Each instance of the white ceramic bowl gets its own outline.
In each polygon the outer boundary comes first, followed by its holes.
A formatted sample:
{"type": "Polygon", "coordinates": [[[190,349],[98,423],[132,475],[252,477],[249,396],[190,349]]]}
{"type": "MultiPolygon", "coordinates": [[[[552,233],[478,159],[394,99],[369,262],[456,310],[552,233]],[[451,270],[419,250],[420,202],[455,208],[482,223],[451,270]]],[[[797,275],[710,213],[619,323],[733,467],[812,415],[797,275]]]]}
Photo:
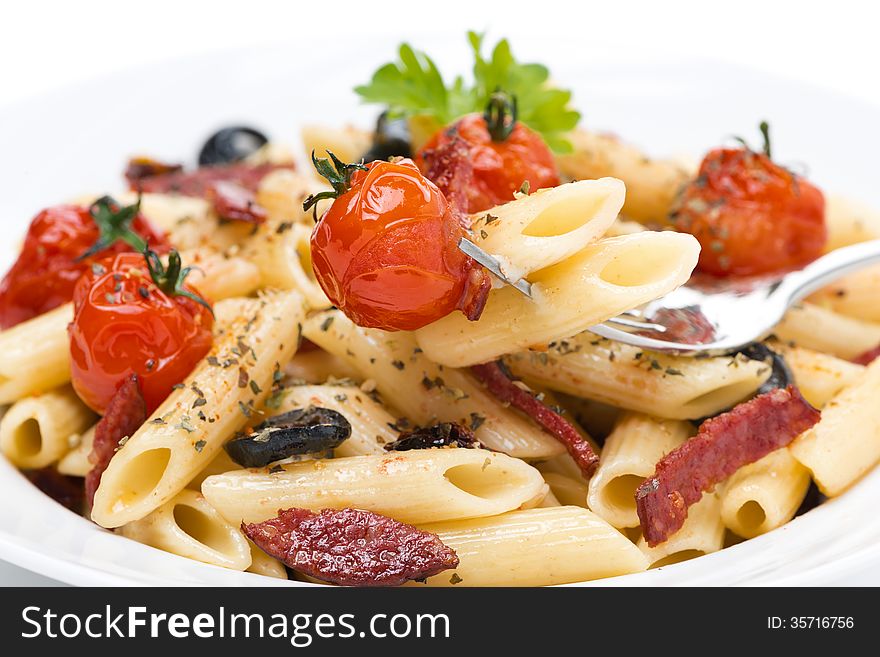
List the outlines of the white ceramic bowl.
{"type": "MultiPolygon", "coordinates": [[[[122,187],[122,170],[129,154],[147,154],[169,160],[193,159],[202,140],[217,127],[240,122],[260,127],[278,141],[296,143],[297,126],[309,120],[331,124],[352,121],[368,125],[376,109],[360,107],[350,89],[393,53],[391,40],[383,52],[376,48],[361,57],[322,46],[319,68],[304,42],[298,47],[225,52],[211,56],[178,60],[131,71],[0,109],[1,179],[0,220],[4,236],[0,267],[6,269],[30,217],[42,207],[85,192],[111,192],[122,187]]],[[[606,56],[602,65],[576,61],[577,45],[539,38],[528,44],[515,44],[524,57],[548,62],[556,78],[575,89],[575,101],[589,126],[609,129],[657,154],[681,153],[696,156],[728,135],[739,134],[757,142],[757,121],[767,117],[774,127],[774,151],[783,163],[809,162],[810,177],[826,189],[845,193],[880,206],[874,158],[880,150],[880,132],[876,128],[877,108],[803,85],[709,61],[661,59],[635,61],[623,51],[606,56]]],[[[875,515],[880,492],[880,471],[875,471],[846,493],[769,534],[695,560],[643,573],[594,583],[602,585],[880,584],[880,522],[875,515]]],[[[129,541],[71,513],[37,491],[10,465],[0,458],[0,558],[64,582],[81,585],[299,585],[200,564],[129,541]]],[[[419,43],[430,52],[446,52],[440,61],[450,70],[464,70],[467,54],[461,39],[419,43]]]]}

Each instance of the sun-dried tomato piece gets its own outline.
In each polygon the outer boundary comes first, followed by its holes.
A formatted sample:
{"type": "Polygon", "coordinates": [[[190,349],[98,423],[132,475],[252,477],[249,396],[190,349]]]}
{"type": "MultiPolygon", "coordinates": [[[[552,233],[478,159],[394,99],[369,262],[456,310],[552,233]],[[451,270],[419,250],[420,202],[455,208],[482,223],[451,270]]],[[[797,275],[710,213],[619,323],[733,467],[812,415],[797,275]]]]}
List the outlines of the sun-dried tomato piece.
{"type": "Polygon", "coordinates": [[[23,473],[32,484],[45,494],[66,508],[77,513],[82,513],[84,494],[83,480],[81,478],[63,475],[53,466],[35,470],[28,470],[23,473]]]}
{"type": "Polygon", "coordinates": [[[85,490],[87,503],[91,506],[102,476],[123,439],[132,435],[147,420],[146,405],[140,390],[137,375],[133,374],[122,383],[108,404],[104,415],[96,426],[93,447],[88,459],[93,466],[85,478],[85,490]]]}
{"type": "Polygon", "coordinates": [[[863,365],[868,365],[874,361],[878,357],[880,357],[880,345],[877,346],[855,357],[852,362],[863,365]]]}
{"type": "Polygon", "coordinates": [[[738,405],[729,411],[704,422],[696,435],[665,456],[657,463],[654,475],[643,482],[636,494],[637,508],[644,536],[650,547],[663,542],[682,527],[688,515],[688,507],[699,501],[704,492],[709,492],[739,469],[787,445],[799,435],[820,420],[820,413],[805,400],[795,386],[770,391],[738,405]]]}
{"type": "Polygon", "coordinates": [[[436,535],[369,511],[352,509],[326,509],[318,513],[305,509],[279,510],[277,517],[260,523],[242,524],[242,531],[261,549],[294,570],[324,581],[347,586],[396,586],[411,580],[420,580],[458,566],[459,560],[454,551],[443,544],[436,535]]]}
{"type": "Polygon", "coordinates": [[[472,372],[487,385],[490,392],[501,401],[509,403],[528,415],[547,432],[559,440],[565,447],[580,469],[586,479],[592,476],[598,466],[599,458],[587,440],[564,418],[535,397],[515,384],[497,361],[471,367],[472,372]]]}
{"type": "Polygon", "coordinates": [[[446,198],[455,215],[465,229],[470,228],[470,220],[468,216],[468,196],[467,191],[473,177],[473,166],[469,155],[470,151],[467,143],[458,136],[453,136],[452,139],[432,149],[425,150],[421,153],[424,175],[437,186],[446,198]]]}
{"type": "Polygon", "coordinates": [[[480,444],[475,437],[474,433],[468,428],[455,422],[444,422],[428,427],[420,427],[410,431],[402,432],[397,440],[384,446],[385,450],[392,451],[404,451],[420,449],[437,448],[453,446],[461,448],[479,448],[480,444]]]}
{"type": "Polygon", "coordinates": [[[131,191],[141,191],[147,193],[176,193],[187,196],[206,198],[210,186],[219,181],[231,182],[255,193],[259,184],[266,175],[279,169],[292,169],[294,165],[269,163],[257,165],[242,163],[228,165],[201,167],[193,171],[175,171],[129,180],[131,191]]]}
{"type": "Polygon", "coordinates": [[[125,177],[132,189],[136,189],[140,181],[164,174],[178,173],[183,171],[183,165],[166,163],[147,157],[136,157],[130,159],[126,168],[125,177]]]}
{"type": "Polygon", "coordinates": [[[209,185],[207,192],[207,198],[211,201],[217,216],[223,219],[241,221],[257,224],[263,223],[267,216],[266,210],[256,202],[255,193],[237,183],[228,181],[217,181],[209,185]]]}

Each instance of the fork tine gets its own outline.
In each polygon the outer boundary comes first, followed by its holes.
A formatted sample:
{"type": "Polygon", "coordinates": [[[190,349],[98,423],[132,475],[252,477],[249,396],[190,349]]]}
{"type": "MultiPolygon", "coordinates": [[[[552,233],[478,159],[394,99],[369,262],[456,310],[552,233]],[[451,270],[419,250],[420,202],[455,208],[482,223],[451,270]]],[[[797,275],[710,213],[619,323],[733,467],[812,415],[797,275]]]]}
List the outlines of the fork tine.
{"type": "Polygon", "coordinates": [[[607,320],[607,323],[612,323],[621,326],[642,331],[648,331],[658,333],[663,333],[667,331],[667,327],[663,325],[642,320],[630,319],[620,316],[616,316],[607,320]]]}

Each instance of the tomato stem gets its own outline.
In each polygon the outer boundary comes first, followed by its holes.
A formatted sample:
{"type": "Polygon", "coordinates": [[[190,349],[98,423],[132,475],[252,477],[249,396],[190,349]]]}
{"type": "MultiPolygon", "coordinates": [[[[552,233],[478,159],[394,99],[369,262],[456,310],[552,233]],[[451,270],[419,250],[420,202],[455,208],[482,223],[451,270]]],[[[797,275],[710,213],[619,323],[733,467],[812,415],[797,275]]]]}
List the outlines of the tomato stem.
{"type": "Polygon", "coordinates": [[[489,134],[494,142],[503,142],[509,137],[515,127],[518,116],[517,98],[497,89],[490,97],[484,113],[484,117],[489,134]]]}
{"type": "Polygon", "coordinates": [[[351,189],[351,178],[355,171],[367,171],[367,167],[362,163],[343,163],[332,151],[326,151],[330,158],[317,158],[313,149],[311,158],[316,171],[330,183],[333,189],[310,195],[305,200],[303,204],[303,210],[308,211],[311,207],[317,222],[317,211],[316,206],[317,202],[323,199],[335,199],[351,189]]]}
{"type": "Polygon", "coordinates": [[[768,158],[772,159],[771,150],[771,145],[769,133],[769,125],[767,121],[762,121],[759,125],[759,129],[762,135],[763,139],[763,152],[768,158]]]}
{"type": "Polygon", "coordinates": [[[76,259],[81,261],[112,246],[116,241],[121,240],[128,244],[134,251],[143,252],[148,246],[146,241],[132,229],[132,223],[140,211],[141,199],[139,195],[137,202],[128,206],[121,206],[116,200],[109,196],[103,196],[97,200],[89,207],[89,211],[99,230],[99,239],[76,259]]]}
{"type": "Polygon", "coordinates": [[[181,296],[189,299],[207,308],[213,317],[213,307],[203,298],[184,288],[185,279],[194,268],[189,266],[182,268],[182,261],[178,252],[174,248],[169,252],[167,269],[163,264],[158,254],[147,247],[143,252],[149,273],[156,286],[163,292],[169,296],[181,296]]]}

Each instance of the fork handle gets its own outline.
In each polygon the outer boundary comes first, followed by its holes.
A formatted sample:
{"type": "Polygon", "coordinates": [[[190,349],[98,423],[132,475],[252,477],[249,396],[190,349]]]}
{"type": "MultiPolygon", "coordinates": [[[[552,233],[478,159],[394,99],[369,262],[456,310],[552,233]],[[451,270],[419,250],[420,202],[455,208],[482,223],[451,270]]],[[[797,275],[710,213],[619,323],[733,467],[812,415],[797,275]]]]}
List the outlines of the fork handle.
{"type": "Polygon", "coordinates": [[[788,299],[789,305],[802,299],[815,291],[845,275],[851,273],[871,264],[880,263],[880,239],[878,239],[837,249],[821,257],[802,269],[791,273],[780,282],[778,292],[782,294],[788,299]]]}

